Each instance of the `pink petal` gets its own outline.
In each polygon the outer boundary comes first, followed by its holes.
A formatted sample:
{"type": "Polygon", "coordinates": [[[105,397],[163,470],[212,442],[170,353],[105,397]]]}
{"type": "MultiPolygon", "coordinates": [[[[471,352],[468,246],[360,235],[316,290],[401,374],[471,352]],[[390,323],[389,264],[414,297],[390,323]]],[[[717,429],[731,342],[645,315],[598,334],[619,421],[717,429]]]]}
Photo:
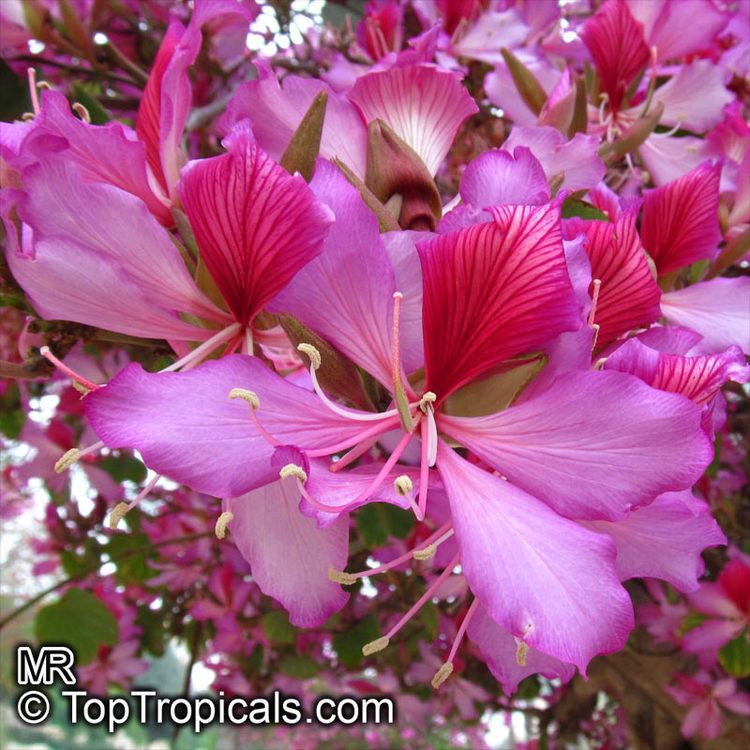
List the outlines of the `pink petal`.
{"type": "Polygon", "coordinates": [[[483,208],[505,204],[540,205],[549,202],[549,188],[543,168],[527,147],[518,147],[512,155],[507,151],[492,149],[481,154],[468,165],[461,179],[460,192],[464,202],[479,208],[483,208]]]}
{"type": "Polygon", "coordinates": [[[718,584],[710,582],[704,582],[700,589],[689,597],[689,603],[693,608],[702,613],[710,615],[714,617],[737,619],[741,618],[741,613],[737,606],[727,594],[718,584]]]}
{"type": "Polygon", "coordinates": [[[229,153],[212,158],[192,161],[183,169],[178,191],[193,229],[203,260],[237,320],[245,325],[280,291],[303,266],[319,254],[332,217],[329,210],[317,200],[300,175],[291,176],[256,146],[247,122],[238,125],[224,143],[229,153]]]}
{"type": "Polygon", "coordinates": [[[718,216],[719,186],[721,166],[705,163],[675,181],[645,193],[641,233],[643,244],[655,263],[660,276],[702,259],[710,259],[716,256],[721,238],[718,216]]]}
{"type": "Polygon", "coordinates": [[[700,410],[685,398],[650,388],[634,377],[614,372],[580,372],[560,375],[550,389],[500,413],[474,419],[439,415],[439,427],[520,487],[548,503],[560,513],[570,518],[619,520],[632,508],[649,503],[660,493],[688,488],[697,480],[713,456],[712,446],[700,426],[700,410]]]}
{"type": "Polygon", "coordinates": [[[662,296],[661,305],[662,313],[668,321],[687,327],[701,334],[704,338],[696,348],[701,352],[715,352],[733,345],[739,346],[745,354],[750,354],[750,325],[748,325],[748,311],[750,307],[750,277],[737,277],[735,278],[718,278],[698,283],[680,290],[666,293],[662,296]]]}
{"type": "Polygon", "coordinates": [[[424,316],[423,321],[426,364],[426,388],[434,391],[441,400],[463,385],[495,369],[514,356],[537,349],[563,331],[577,329],[580,325],[577,306],[567,273],[558,210],[553,207],[506,206],[492,209],[493,221],[472,226],[418,245],[424,280],[424,316]]]}
{"type": "Polygon", "coordinates": [[[662,353],[650,348],[637,339],[631,339],[624,344],[606,360],[605,368],[617,370],[635,375],[654,388],[683,395],[701,406],[708,404],[726,382],[731,380],[738,383],[746,383],[750,375],[750,368],[745,363],[745,358],[737,346],[731,347],[719,354],[690,357],[662,353]]]}
{"type": "Polygon", "coordinates": [[[686,739],[698,734],[703,737],[710,739],[717,737],[720,731],[721,725],[721,715],[717,704],[711,698],[707,698],[692,707],[686,714],[681,725],[681,733],[686,739]]]}
{"type": "Polygon", "coordinates": [[[478,646],[481,653],[494,677],[500,682],[505,693],[510,696],[515,692],[520,682],[530,675],[539,673],[550,679],[559,677],[565,684],[575,675],[575,667],[530,647],[527,653],[524,666],[519,665],[517,659],[517,640],[508,632],[499,626],[488,614],[484,607],[480,604],[470,621],[467,633],[469,637],[478,646]]]}
{"type": "Polygon", "coordinates": [[[598,72],[602,90],[608,94],[610,109],[615,112],[619,110],[629,86],[637,74],[648,64],[650,57],[649,49],[644,38],[643,25],[633,18],[624,0],[610,0],[603,4],[596,14],[585,23],[580,33],[581,37],[591,53],[598,72]]]}
{"type": "Polygon", "coordinates": [[[641,333],[637,336],[638,340],[647,346],[658,351],[673,354],[685,355],[690,351],[702,340],[702,336],[691,329],[675,325],[654,325],[646,331],[641,333]]]}
{"type": "Polygon", "coordinates": [[[561,187],[573,190],[593,187],[599,183],[605,174],[605,167],[598,154],[600,143],[598,137],[578,133],[568,142],[557,129],[550,127],[521,127],[515,126],[503,145],[503,150],[510,151],[520,146],[528,147],[536,159],[541,163],[548,179],[563,173],[564,177],[561,187]]]}
{"type": "Polygon", "coordinates": [[[342,608],[348,599],[348,595],[341,587],[328,579],[328,568],[345,569],[348,555],[348,517],[344,516],[327,529],[319,529],[313,520],[302,515],[298,509],[300,496],[293,478],[287,478],[258,488],[246,494],[226,501],[225,508],[235,516],[228,525],[232,538],[251,567],[252,576],[263,592],[277,600],[288,610],[291,623],[299,627],[317,627],[323,623],[335,612],[342,608]]]}
{"type": "Polygon", "coordinates": [[[750,695],[746,694],[734,694],[721,697],[719,701],[723,707],[734,713],[745,716],[750,716],[750,695]]]}
{"type": "MultiPolygon", "coordinates": [[[[724,645],[738,636],[744,628],[744,623],[740,620],[709,620],[685,633],[683,637],[683,649],[687,652],[699,655],[701,663],[710,664],[715,663],[719,651],[724,645]]],[[[692,605],[693,594],[690,599],[692,605]]]]}
{"type": "MultiPolygon", "coordinates": [[[[500,48],[514,48],[523,44],[530,33],[530,29],[519,16],[517,10],[512,8],[501,12],[488,11],[481,14],[477,20],[458,39],[452,46],[452,52],[457,57],[464,57],[483,61],[493,64],[503,61],[500,48]]],[[[471,1],[475,8],[482,4],[471,1]]]]}
{"type": "Polygon", "coordinates": [[[383,71],[372,72],[359,78],[349,93],[349,98],[357,107],[367,123],[380,118],[420,156],[431,173],[435,174],[451,146],[459,126],[468,117],[478,111],[475,102],[461,84],[459,76],[453,72],[424,64],[393,68],[383,71]]]}
{"type": "Polygon", "coordinates": [[[89,394],[84,402],[87,415],[98,436],[110,447],[130,447],[138,450],[149,467],[197,490],[221,497],[236,496],[278,478],[278,469],[271,466],[272,447],[259,433],[248,412],[249,406],[243,399],[229,400],[229,391],[233,388],[251,389],[260,397],[260,406],[256,414],[262,426],[282,444],[296,445],[303,449],[335,444],[361,432],[361,424],[333,415],[314,394],[284,380],[255,358],[232,354],[180,373],[147,373],[138,365],[128,365],[107,386],[89,394]]]}
{"type": "Polygon", "coordinates": [[[650,505],[632,511],[625,519],[616,522],[590,521],[583,523],[587,528],[611,535],[617,547],[617,571],[621,580],[638,577],[662,579],[684,592],[697,590],[699,577],[705,568],[700,553],[708,547],[726,544],[726,538],[713,518],[707,505],[703,502],[701,511],[697,514],[680,499],[681,493],[665,493],[656,498],[650,505]]]}
{"type": "Polygon", "coordinates": [[[544,503],[501,479],[467,462],[441,441],[437,465],[449,498],[452,518],[460,550],[463,572],[472,590],[498,625],[548,655],[576,665],[584,672],[591,657],[599,653],[614,651],[623,645],[633,624],[633,613],[629,597],[615,576],[615,552],[613,543],[605,536],[593,533],[558,515],[544,503]]]}
{"type": "Polygon", "coordinates": [[[393,304],[392,294],[396,291],[394,271],[380,235],[376,219],[363,202],[357,190],[352,187],[336,167],[320,160],[311,187],[316,196],[332,210],[336,219],[324,243],[322,253],[305,266],[275,299],[270,309],[291,313],[386,386],[391,384],[390,348],[393,304]]]}

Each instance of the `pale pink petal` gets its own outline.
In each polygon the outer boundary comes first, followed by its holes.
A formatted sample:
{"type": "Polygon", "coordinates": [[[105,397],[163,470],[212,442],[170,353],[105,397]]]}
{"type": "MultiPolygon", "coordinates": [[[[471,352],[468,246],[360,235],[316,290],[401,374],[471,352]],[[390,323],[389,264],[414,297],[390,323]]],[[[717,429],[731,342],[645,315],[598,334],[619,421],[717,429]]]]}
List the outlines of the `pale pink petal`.
{"type": "Polygon", "coordinates": [[[515,8],[500,12],[490,11],[483,13],[452,46],[452,51],[456,57],[464,57],[482,61],[492,64],[502,61],[501,48],[513,48],[523,44],[530,32],[529,28],[520,17],[515,8]]]}
{"type": "Polygon", "coordinates": [[[691,329],[676,325],[654,325],[646,331],[641,333],[637,336],[638,340],[647,346],[658,351],[671,354],[686,355],[702,340],[702,336],[691,329]]]}
{"type": "MultiPolygon", "coordinates": [[[[746,716],[750,716],[750,695],[746,694],[736,694],[723,696],[719,700],[719,701],[723,707],[736,714],[746,716]]],[[[736,682],[732,687],[736,690],[736,682]]],[[[733,679],[731,682],[734,683],[733,679]]]]}
{"type": "Polygon", "coordinates": [[[384,71],[373,72],[359,78],[349,93],[349,98],[357,107],[367,123],[380,118],[421,157],[430,172],[434,174],[443,161],[462,122],[478,110],[474,101],[461,84],[458,74],[429,65],[423,64],[394,68],[384,71]]]}
{"type": "Polygon", "coordinates": [[[660,493],[688,488],[697,480],[713,456],[712,447],[700,424],[700,409],[683,397],[650,388],[636,378],[617,372],[579,372],[560,375],[550,389],[502,412],[484,417],[467,418],[439,415],[439,427],[520,487],[550,504],[554,509],[568,517],[583,519],[619,520],[632,508],[649,503],[660,493]]]}
{"type": "MultiPolygon", "coordinates": [[[[744,623],[740,620],[709,620],[698,626],[688,631],[683,637],[683,648],[686,652],[698,655],[703,663],[709,664],[715,662],[719,651],[724,645],[738,636],[744,628],[744,623]]],[[[694,595],[690,596],[691,603],[694,595]]]]}
{"type": "Polygon", "coordinates": [[[300,496],[293,477],[263,486],[244,495],[227,500],[224,507],[234,515],[228,527],[232,538],[251,567],[252,576],[263,592],[277,600],[288,610],[290,622],[299,627],[318,627],[347,602],[348,595],[340,586],[328,579],[328,568],[345,569],[348,553],[348,516],[343,516],[327,529],[319,529],[314,520],[302,515],[298,509],[300,496]]]}
{"type": "Polygon", "coordinates": [[[721,723],[721,715],[718,706],[710,697],[693,706],[686,714],[681,725],[681,731],[684,737],[689,738],[697,734],[709,739],[715,738],[719,734],[721,723]]]}
{"type": "Polygon", "coordinates": [[[726,538],[713,518],[707,505],[703,502],[701,511],[697,514],[680,498],[681,493],[666,493],[659,496],[648,506],[634,510],[625,519],[616,522],[596,521],[583,522],[585,526],[595,531],[610,534],[617,547],[617,572],[622,580],[639,577],[663,579],[682,592],[697,590],[698,578],[705,571],[701,553],[706,548],[726,543],[726,538]]]}
{"type": "Polygon", "coordinates": [[[631,600],[615,576],[615,550],[611,540],[605,536],[591,532],[558,515],[544,503],[501,479],[469,463],[441,442],[437,465],[450,501],[451,515],[461,554],[461,565],[470,587],[496,623],[531,646],[562,661],[574,664],[584,671],[590,659],[597,654],[616,650],[623,645],[633,624],[631,600]]]}
{"type": "Polygon", "coordinates": [[[735,278],[718,278],[698,283],[680,290],[666,293],[662,296],[661,305],[662,313],[667,320],[694,330],[703,336],[703,340],[695,347],[698,352],[716,352],[733,345],[739,346],[745,354],[750,354],[750,326],[748,315],[750,308],[750,277],[737,277],[735,278]]]}
{"type": "Polygon", "coordinates": [[[575,667],[542,653],[536,649],[530,648],[526,653],[524,665],[519,665],[517,659],[518,641],[510,633],[499,626],[487,613],[484,607],[480,604],[470,621],[467,633],[469,637],[478,647],[492,674],[500,683],[505,693],[512,696],[521,681],[531,674],[541,674],[549,679],[560,678],[564,684],[571,679],[575,672],[575,667]]]}
{"type": "Polygon", "coordinates": [[[718,584],[711,582],[705,582],[697,592],[691,594],[689,598],[689,602],[692,607],[700,612],[716,617],[738,619],[742,616],[736,605],[722,588],[718,584]]]}
{"type": "Polygon", "coordinates": [[[707,156],[705,141],[691,136],[677,137],[653,133],[639,148],[639,153],[644,165],[656,186],[663,186],[683,176],[704,162],[707,156]]]}
{"type": "Polygon", "coordinates": [[[330,210],[319,202],[300,175],[292,176],[267,156],[254,142],[248,122],[238,124],[224,142],[229,153],[217,157],[192,161],[183,169],[178,189],[204,262],[237,320],[246,325],[278,293],[305,264],[320,254],[332,218],[330,210]]]}

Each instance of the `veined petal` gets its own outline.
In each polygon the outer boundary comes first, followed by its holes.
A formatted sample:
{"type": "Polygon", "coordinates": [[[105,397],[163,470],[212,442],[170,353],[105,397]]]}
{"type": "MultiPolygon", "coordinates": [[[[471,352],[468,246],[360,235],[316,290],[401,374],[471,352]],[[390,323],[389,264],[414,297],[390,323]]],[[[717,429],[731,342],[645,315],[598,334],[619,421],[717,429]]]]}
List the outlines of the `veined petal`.
{"type": "Polygon", "coordinates": [[[692,136],[675,137],[665,134],[652,133],[639,148],[639,153],[647,170],[655,185],[662,186],[681,177],[704,162],[707,156],[706,141],[692,136]]]}
{"type": "Polygon", "coordinates": [[[660,493],[688,488],[698,479],[713,455],[710,442],[701,428],[700,409],[683,397],[651,388],[636,378],[617,372],[576,372],[559,375],[550,389],[502,412],[484,417],[468,418],[438,415],[438,427],[485,461],[515,484],[549,504],[558,512],[570,518],[619,520],[632,508],[649,503],[660,493]]]}
{"type": "Polygon", "coordinates": [[[610,0],[603,4],[596,14],[585,23],[580,33],[581,37],[591,53],[598,71],[603,91],[607,93],[611,110],[617,112],[620,108],[629,85],[638,73],[648,64],[650,56],[643,32],[643,25],[634,19],[624,0],[610,0]]]}
{"type": "Polygon", "coordinates": [[[750,307],[750,277],[737,277],[735,278],[717,278],[707,281],[700,282],[688,287],[662,295],[661,304],[662,313],[667,320],[694,330],[702,335],[703,339],[696,347],[696,351],[710,353],[722,350],[733,345],[739,346],[745,354],[750,354],[750,325],[748,325],[748,311],[750,307]]]}
{"type": "Polygon", "coordinates": [[[321,252],[324,238],[332,219],[331,212],[317,200],[300,175],[292,176],[272,160],[254,143],[249,122],[239,123],[224,143],[229,153],[219,156],[190,162],[183,170],[178,190],[205,263],[236,319],[246,325],[281,290],[302,267],[321,252]]]}
{"type": "Polygon", "coordinates": [[[479,110],[468,92],[461,86],[460,78],[456,73],[425,64],[392,68],[388,70],[371,72],[359,78],[349,93],[349,99],[357,106],[366,122],[381,119],[421,157],[430,172],[434,175],[445,157],[462,122],[468,117],[479,110]]]}
{"type": "Polygon", "coordinates": [[[345,569],[348,555],[348,517],[343,516],[326,529],[319,529],[314,520],[301,514],[299,510],[300,494],[292,477],[270,483],[241,496],[226,500],[225,507],[234,516],[229,525],[231,536],[245,559],[250,563],[252,576],[263,592],[277,600],[288,610],[290,622],[299,627],[317,627],[345,605],[349,596],[340,586],[327,578],[330,567],[345,569]]]}
{"type": "Polygon", "coordinates": [[[692,494],[687,490],[681,493],[666,493],[659,496],[648,506],[634,510],[625,518],[617,522],[589,521],[582,523],[588,528],[610,535],[617,546],[617,572],[622,580],[639,577],[656,578],[666,581],[682,592],[695,591],[699,586],[698,579],[705,569],[700,553],[708,547],[726,544],[726,538],[704,502],[697,506],[691,496],[687,505],[681,495],[692,494]]]}
{"type": "Polygon", "coordinates": [[[648,264],[636,227],[636,216],[634,212],[625,212],[613,223],[601,221],[589,221],[584,224],[586,235],[585,248],[591,262],[591,278],[601,280],[601,285],[594,320],[600,327],[597,342],[600,348],[636,327],[647,326],[656,320],[660,314],[659,301],[661,293],[648,264]]]}
{"type": "Polygon", "coordinates": [[[641,233],[644,246],[654,261],[660,275],[686,266],[698,260],[715,257],[721,237],[718,215],[720,164],[712,165],[706,162],[677,180],[645,193],[641,233]]]}
{"type": "Polygon", "coordinates": [[[179,373],[149,373],[133,363],[121,371],[107,386],[89,394],[84,401],[87,415],[96,434],[111,448],[130,447],[139,450],[149,468],[197,490],[221,497],[237,496],[276,479],[279,471],[269,463],[274,449],[259,432],[248,412],[250,406],[242,399],[229,400],[229,391],[234,388],[245,388],[257,394],[261,404],[256,413],[261,425],[283,445],[294,445],[304,449],[337,443],[361,432],[361,424],[335,415],[326,408],[313,393],[290,383],[277,375],[257,359],[241,355],[230,355],[179,373]]]}
{"type": "Polygon", "coordinates": [[[486,151],[475,158],[467,167],[461,179],[460,192],[464,202],[478,208],[508,204],[531,205],[541,205],[549,201],[549,187],[544,170],[539,162],[527,147],[517,147],[513,153],[497,149],[486,151]]]}
{"type": "Polygon", "coordinates": [[[522,679],[533,674],[541,674],[549,679],[560,678],[564,684],[575,675],[575,667],[545,654],[533,648],[528,649],[523,665],[518,665],[517,654],[519,641],[491,618],[481,603],[471,618],[467,631],[468,636],[478,647],[492,674],[500,683],[505,693],[512,696],[522,679]]]}
{"type": "Polygon", "coordinates": [[[558,210],[554,207],[504,206],[492,210],[493,221],[472,226],[417,245],[424,278],[424,300],[423,323],[426,365],[426,388],[434,391],[441,400],[463,385],[497,368],[514,356],[537,349],[563,331],[580,328],[578,309],[566,268],[558,210]]]}
{"type": "Polygon", "coordinates": [[[318,198],[332,210],[336,219],[324,243],[322,252],[302,269],[272,303],[271,309],[290,313],[387,386],[391,384],[390,348],[393,302],[392,295],[396,291],[394,271],[380,235],[376,219],[364,204],[358,192],[332,164],[319,160],[311,187],[318,198]]]}
{"type": "Polygon", "coordinates": [[[594,533],[557,514],[544,503],[505,481],[465,461],[441,441],[437,465],[448,495],[453,523],[460,550],[463,572],[472,590],[486,608],[492,620],[528,645],[560,660],[574,664],[584,671],[591,658],[597,654],[616,650],[623,645],[633,624],[632,604],[615,573],[615,547],[606,536],[594,533]]]}

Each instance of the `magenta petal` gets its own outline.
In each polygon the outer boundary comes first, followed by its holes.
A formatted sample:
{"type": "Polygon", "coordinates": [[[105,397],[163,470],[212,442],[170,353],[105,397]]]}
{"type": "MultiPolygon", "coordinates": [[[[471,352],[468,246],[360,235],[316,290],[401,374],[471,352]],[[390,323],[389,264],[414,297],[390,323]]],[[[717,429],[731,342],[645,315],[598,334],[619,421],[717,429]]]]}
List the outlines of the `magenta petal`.
{"type": "Polygon", "coordinates": [[[257,147],[250,131],[249,123],[239,123],[224,143],[230,153],[212,158],[192,161],[183,169],[178,190],[196,238],[202,258],[238,321],[246,325],[280,291],[303,266],[319,254],[332,217],[329,210],[318,201],[300,175],[291,176],[257,147]]]}
{"type": "Polygon", "coordinates": [[[619,520],[632,508],[649,503],[660,493],[688,488],[697,480],[712,458],[713,450],[701,427],[701,410],[683,397],[651,388],[632,376],[614,372],[579,372],[564,374],[557,378],[550,389],[502,412],[484,417],[468,418],[439,415],[439,427],[520,487],[548,503],[558,512],[570,518],[619,520]]]}
{"type": "Polygon", "coordinates": [[[392,294],[396,291],[394,272],[381,238],[375,217],[364,204],[357,190],[352,187],[336,167],[320,160],[310,188],[332,210],[336,219],[324,243],[322,253],[305,266],[271,304],[271,310],[290,313],[387,386],[391,383],[390,349],[393,301],[392,294]]]}
{"type": "Polygon", "coordinates": [[[544,207],[508,206],[492,209],[494,220],[441,236],[418,245],[424,280],[424,305],[423,320],[426,366],[426,387],[442,399],[463,385],[497,368],[514,356],[537,349],[563,331],[580,328],[578,309],[566,268],[558,210],[550,205],[544,207]]]}
{"type": "Polygon", "coordinates": [[[696,347],[697,351],[710,353],[725,349],[733,345],[740,347],[745,354],[750,354],[750,325],[748,325],[748,311],[750,307],[750,278],[741,276],[734,278],[717,278],[707,281],[700,282],[688,287],[662,295],[661,304],[662,314],[669,321],[691,329],[702,335],[703,339],[696,347]]]}
{"type": "Polygon", "coordinates": [[[257,359],[240,355],[231,355],[180,373],[148,373],[133,363],[120,372],[107,386],[89,394],[84,401],[87,415],[98,436],[111,448],[130,447],[138,450],[150,468],[194,489],[221,497],[237,496],[277,478],[279,470],[271,466],[272,447],[260,434],[249,414],[249,405],[242,399],[229,400],[229,391],[235,387],[254,391],[261,401],[256,414],[263,427],[283,445],[296,445],[303,449],[337,443],[362,431],[361,424],[336,416],[326,409],[314,394],[284,380],[257,359]]]}
{"type": "Polygon", "coordinates": [[[469,463],[441,442],[437,465],[450,501],[451,515],[461,554],[461,564],[469,585],[496,623],[534,648],[563,661],[575,664],[583,672],[592,656],[621,648],[634,624],[631,600],[615,575],[615,549],[611,540],[558,515],[544,503],[503,480],[469,463]]]}
{"type": "Polygon", "coordinates": [[[691,496],[689,507],[680,496],[691,492],[683,493],[666,493],[659,496],[649,505],[631,512],[625,519],[616,522],[594,521],[584,522],[585,526],[593,530],[609,534],[617,545],[617,571],[622,580],[639,577],[663,579],[684,593],[698,589],[698,577],[705,571],[700,552],[709,547],[726,544],[726,538],[714,519],[705,503],[697,505],[691,496]]]}
{"type": "Polygon", "coordinates": [[[505,204],[540,205],[548,202],[550,193],[544,170],[539,162],[527,147],[518,147],[513,154],[507,151],[492,149],[477,156],[467,167],[461,179],[460,188],[461,198],[473,207],[483,208],[505,204]]]}
{"type": "Polygon", "coordinates": [[[523,667],[517,661],[518,640],[494,621],[488,614],[484,607],[480,604],[470,620],[467,632],[468,636],[478,647],[492,674],[499,682],[507,695],[512,695],[522,680],[533,674],[541,674],[549,679],[560,678],[564,684],[571,679],[575,673],[575,667],[545,654],[533,648],[528,649],[523,667]]]}
{"type": "Polygon", "coordinates": [[[715,257],[721,237],[718,215],[721,164],[713,165],[707,162],[676,180],[646,193],[644,200],[641,234],[644,246],[654,261],[660,275],[679,269],[696,261],[715,257]]]}
{"type": "Polygon", "coordinates": [[[342,608],[348,599],[348,594],[337,584],[328,580],[328,571],[331,567],[341,570],[345,568],[348,554],[348,517],[343,516],[327,529],[319,529],[314,520],[302,515],[298,509],[300,496],[293,477],[268,484],[241,496],[227,500],[224,507],[234,515],[228,527],[234,540],[243,556],[250,564],[253,577],[263,592],[277,600],[288,610],[290,622],[299,627],[315,627],[321,625],[335,612],[342,608]]]}
{"type": "Polygon", "coordinates": [[[459,74],[432,66],[424,64],[391,68],[387,70],[371,72],[359,78],[349,93],[350,100],[357,106],[366,122],[381,119],[420,156],[431,173],[435,174],[446,155],[461,124],[466,118],[478,111],[475,102],[461,84],[459,74]]]}

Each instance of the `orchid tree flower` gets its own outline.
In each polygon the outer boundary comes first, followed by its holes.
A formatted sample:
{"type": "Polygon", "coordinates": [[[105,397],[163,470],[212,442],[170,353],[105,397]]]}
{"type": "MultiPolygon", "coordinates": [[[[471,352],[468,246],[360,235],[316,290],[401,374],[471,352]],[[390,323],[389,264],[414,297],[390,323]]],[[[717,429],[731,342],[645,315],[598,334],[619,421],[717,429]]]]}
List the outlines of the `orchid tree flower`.
{"type": "MultiPolygon", "coordinates": [[[[617,546],[611,535],[586,527],[580,521],[617,523],[664,493],[689,489],[711,459],[711,445],[701,426],[701,410],[684,396],[655,389],[628,373],[582,369],[562,373],[529,399],[513,404],[514,397],[541,367],[540,350],[560,335],[585,325],[566,263],[559,209],[554,205],[488,207],[489,220],[417,243],[417,254],[398,254],[399,243],[381,241],[375,220],[356,221],[367,214],[358,194],[333,167],[321,160],[311,185],[338,217],[323,253],[303,268],[275,303],[335,346],[376,381],[384,411],[354,409],[338,402],[322,390],[316,373],[326,366],[317,348],[303,344],[315,393],[289,383],[251,357],[225,357],[182,373],[148,374],[135,364],[84,400],[91,425],[107,445],[138,448],[149,466],[181,482],[228,499],[220,530],[232,530],[265,589],[288,607],[298,623],[320,622],[346,598],[337,586],[417,558],[428,559],[455,536],[456,552],[422,597],[386,635],[364,648],[367,655],[384,647],[460,563],[472,591],[491,620],[514,640],[521,663],[531,650],[584,671],[593,655],[621,648],[633,623],[632,606],[617,571],[617,546]],[[367,501],[384,499],[412,508],[419,519],[431,519],[429,497],[437,482],[447,494],[449,515],[418,548],[374,571],[344,573],[346,513],[367,501]],[[388,458],[368,471],[346,468],[397,427],[401,436],[388,458]],[[399,462],[413,440],[420,446],[417,470],[399,462]],[[325,564],[330,563],[330,581],[318,581],[325,564]],[[417,297],[422,296],[417,311],[407,294],[417,297]],[[325,459],[333,458],[332,471],[324,471],[325,459]],[[480,396],[489,381],[492,398],[480,396]]],[[[450,658],[435,681],[439,685],[453,670],[450,658]]],[[[471,624],[467,616],[452,653],[471,624]]]]}

